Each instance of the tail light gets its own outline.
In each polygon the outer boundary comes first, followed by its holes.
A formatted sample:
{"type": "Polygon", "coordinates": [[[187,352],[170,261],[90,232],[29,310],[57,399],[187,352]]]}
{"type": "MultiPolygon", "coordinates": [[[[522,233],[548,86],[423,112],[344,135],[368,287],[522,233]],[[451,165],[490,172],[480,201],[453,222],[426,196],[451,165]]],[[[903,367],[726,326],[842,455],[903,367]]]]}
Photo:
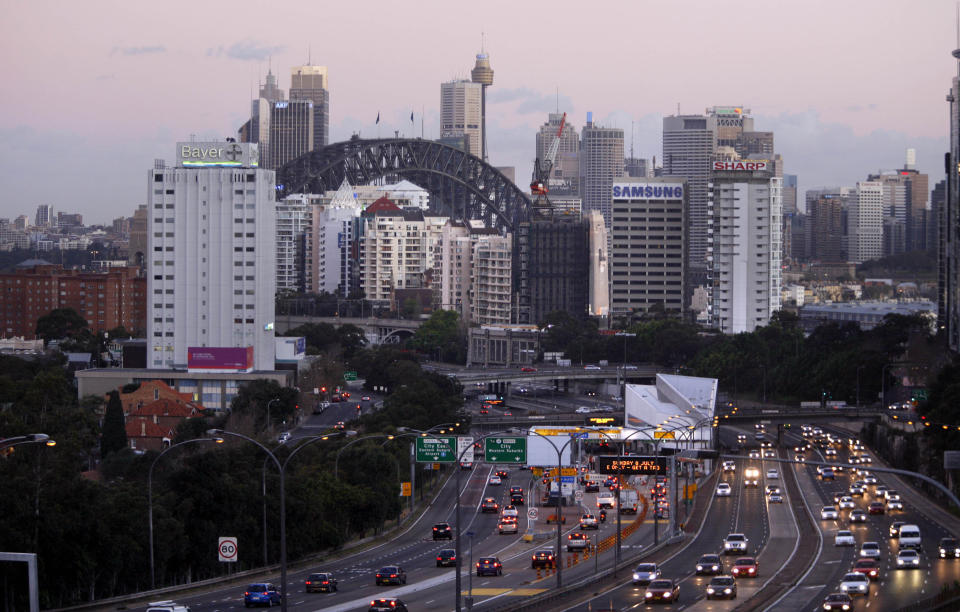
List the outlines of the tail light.
{"type": "Polygon", "coordinates": [[[441,557],[439,556],[435,559],[438,561],[442,561],[441,557]]]}
{"type": "Polygon", "coordinates": [[[250,595],[249,591],[248,591],[244,593],[245,596],[249,596],[250,595]]]}
{"type": "Polygon", "coordinates": [[[311,585],[313,583],[309,580],[308,580],[304,583],[307,585],[311,585]]]}
{"type": "Polygon", "coordinates": [[[322,584],[327,585],[329,584],[329,581],[326,580],[322,582],[322,584]]]}

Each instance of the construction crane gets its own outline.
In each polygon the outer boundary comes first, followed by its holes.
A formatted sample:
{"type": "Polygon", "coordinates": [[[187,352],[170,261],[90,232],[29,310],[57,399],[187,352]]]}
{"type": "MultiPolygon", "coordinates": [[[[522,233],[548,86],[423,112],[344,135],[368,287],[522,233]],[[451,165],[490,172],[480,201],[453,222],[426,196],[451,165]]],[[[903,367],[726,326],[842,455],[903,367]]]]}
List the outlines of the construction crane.
{"type": "Polygon", "coordinates": [[[531,195],[536,196],[534,203],[535,206],[549,206],[549,202],[546,197],[549,191],[548,185],[552,170],[559,147],[563,129],[565,125],[566,113],[563,114],[558,131],[543,160],[537,158],[534,163],[533,177],[530,185],[531,195]]]}

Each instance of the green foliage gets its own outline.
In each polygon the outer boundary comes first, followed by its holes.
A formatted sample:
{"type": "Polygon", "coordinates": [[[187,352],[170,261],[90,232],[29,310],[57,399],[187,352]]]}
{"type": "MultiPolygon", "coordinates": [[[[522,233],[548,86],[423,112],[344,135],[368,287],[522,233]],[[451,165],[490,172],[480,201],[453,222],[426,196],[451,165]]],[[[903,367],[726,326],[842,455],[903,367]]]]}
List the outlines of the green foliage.
{"type": "Polygon", "coordinates": [[[46,342],[57,339],[74,338],[89,327],[87,321],[72,308],[58,308],[43,316],[38,319],[35,334],[46,342]]]}
{"type": "Polygon", "coordinates": [[[388,393],[394,391],[395,381],[403,381],[395,378],[397,369],[396,363],[409,362],[419,372],[418,358],[414,353],[391,345],[382,345],[375,348],[361,351],[352,362],[359,376],[365,380],[364,388],[369,390],[375,388],[386,388],[388,393]]]}
{"type": "Polygon", "coordinates": [[[109,397],[103,421],[103,431],[101,441],[101,453],[104,458],[127,447],[127,436],[125,430],[123,408],[117,391],[111,391],[109,397]]]}
{"type": "Polygon", "coordinates": [[[466,357],[466,333],[462,327],[459,314],[452,310],[438,310],[431,314],[430,318],[423,322],[408,342],[407,346],[424,354],[431,358],[437,358],[441,361],[453,363],[465,363],[466,357]]]}
{"type": "Polygon", "coordinates": [[[937,268],[936,252],[930,251],[911,251],[864,262],[857,266],[857,277],[862,278],[885,278],[889,277],[896,278],[911,277],[915,278],[936,276],[937,268]]]}
{"type": "Polygon", "coordinates": [[[272,426],[291,420],[297,406],[298,396],[296,389],[283,387],[274,380],[262,379],[256,379],[240,387],[231,404],[231,412],[236,415],[253,417],[256,426],[258,431],[268,427],[268,414],[272,426]]]}

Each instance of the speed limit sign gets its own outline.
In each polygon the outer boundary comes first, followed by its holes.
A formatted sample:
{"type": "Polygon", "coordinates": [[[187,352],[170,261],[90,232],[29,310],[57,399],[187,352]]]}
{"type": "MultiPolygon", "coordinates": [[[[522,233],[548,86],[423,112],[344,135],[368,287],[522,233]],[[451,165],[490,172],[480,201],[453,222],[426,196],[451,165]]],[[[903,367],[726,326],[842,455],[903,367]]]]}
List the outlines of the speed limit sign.
{"type": "Polygon", "coordinates": [[[235,537],[219,537],[218,551],[219,561],[224,562],[236,562],[238,553],[237,538],[235,537]]]}

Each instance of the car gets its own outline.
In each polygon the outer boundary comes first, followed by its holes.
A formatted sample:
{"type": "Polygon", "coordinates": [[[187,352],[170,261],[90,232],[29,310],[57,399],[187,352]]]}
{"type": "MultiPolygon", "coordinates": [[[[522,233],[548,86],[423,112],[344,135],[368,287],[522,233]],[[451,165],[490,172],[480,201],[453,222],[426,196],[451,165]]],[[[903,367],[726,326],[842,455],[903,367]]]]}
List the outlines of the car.
{"type": "Polygon", "coordinates": [[[888,501],[892,500],[900,500],[900,495],[896,490],[888,489],[883,492],[884,499],[888,501]]]}
{"type": "Polygon", "coordinates": [[[852,595],[869,595],[869,590],[870,582],[869,577],[859,572],[848,572],[842,579],[840,585],[840,591],[852,595]]]}
{"type": "Polygon", "coordinates": [[[896,560],[896,565],[897,569],[906,569],[919,568],[920,564],[920,555],[916,550],[910,549],[901,549],[898,553],[896,560]]]}
{"type": "Polygon", "coordinates": [[[696,575],[719,575],[724,573],[724,567],[722,559],[719,555],[713,554],[705,554],[701,556],[696,565],[696,575]]]}
{"type": "Polygon", "coordinates": [[[632,574],[632,583],[635,585],[645,585],[660,578],[661,572],[656,563],[640,563],[634,570],[632,574]]]}
{"type": "Polygon", "coordinates": [[[460,468],[463,470],[472,470],[473,466],[473,462],[460,462],[460,468]]]}
{"type": "Polygon", "coordinates": [[[749,458],[753,459],[757,459],[761,458],[761,454],[759,450],[750,450],[748,454],[749,458]]]}
{"type": "Polygon", "coordinates": [[[588,407],[584,406],[579,406],[575,411],[575,413],[580,414],[588,414],[592,412],[592,411],[593,410],[588,407]]]}
{"type": "Polygon", "coordinates": [[[593,492],[599,492],[600,488],[599,482],[594,481],[590,480],[585,482],[584,487],[584,491],[588,493],[593,492]]]}
{"type": "Polygon", "coordinates": [[[511,486],[509,490],[509,494],[512,495],[518,494],[522,495],[524,492],[523,488],[519,486],[511,486]]]}
{"type": "Polygon", "coordinates": [[[719,483],[716,489],[716,496],[720,497],[721,496],[731,496],[731,488],[729,484],[725,482],[721,482],[723,483],[719,483]]]}
{"type": "Polygon", "coordinates": [[[763,451],[763,458],[768,459],[772,459],[777,457],[777,455],[775,451],[768,449],[763,451]]]}
{"type": "Polygon", "coordinates": [[[870,485],[874,485],[878,482],[876,476],[866,472],[863,476],[864,483],[870,485]]]}
{"type": "Polygon", "coordinates": [[[881,554],[881,551],[879,543],[874,541],[863,542],[860,551],[860,557],[865,558],[880,558],[881,554]]]}
{"type": "Polygon", "coordinates": [[[496,475],[491,475],[488,481],[488,485],[495,486],[499,486],[503,483],[500,477],[496,475]]]}
{"type": "Polygon", "coordinates": [[[510,517],[506,517],[498,524],[498,533],[502,535],[507,534],[518,534],[518,524],[516,520],[506,520],[510,517]]]}
{"type": "Polygon", "coordinates": [[[515,518],[519,516],[519,512],[515,505],[509,505],[504,507],[501,513],[502,517],[510,517],[515,518]]]}
{"type": "Polygon", "coordinates": [[[867,519],[867,515],[865,511],[861,509],[855,509],[851,511],[849,519],[851,523],[864,523],[867,519]]]}
{"type": "Polygon", "coordinates": [[[825,457],[836,457],[837,453],[836,449],[831,448],[827,448],[824,453],[825,457]]]}
{"type": "Polygon", "coordinates": [[[960,558],[960,541],[952,537],[945,537],[940,540],[938,548],[940,559],[951,558],[960,558]]]}
{"type": "Polygon", "coordinates": [[[397,598],[379,598],[381,599],[372,600],[367,612],[407,612],[408,610],[404,602],[397,598]]]}
{"type": "Polygon", "coordinates": [[[341,430],[345,430],[346,426],[345,422],[343,421],[338,421],[336,425],[335,424],[335,429],[341,430]]]}
{"type": "Polygon", "coordinates": [[[601,367],[597,365],[586,365],[585,367],[584,365],[584,370],[601,370],[601,367]]]}
{"type": "Polygon", "coordinates": [[[737,589],[736,580],[731,576],[714,576],[706,588],[706,600],[717,599],[736,599],[737,595],[737,589]]]}
{"type": "Polygon", "coordinates": [[[838,491],[834,493],[833,498],[834,504],[839,504],[840,500],[844,497],[846,496],[844,492],[840,491],[838,491]]]}
{"type": "Polygon", "coordinates": [[[888,499],[886,502],[886,510],[903,510],[903,504],[899,497],[894,499],[888,499]]]}
{"type": "Polygon", "coordinates": [[[535,569],[538,568],[554,568],[556,564],[556,560],[553,549],[542,549],[537,551],[532,555],[531,562],[531,568],[535,569]]]}
{"type": "Polygon", "coordinates": [[[384,566],[375,574],[375,582],[377,586],[384,585],[397,585],[406,584],[407,578],[405,571],[399,566],[384,566]]]}
{"type": "Polygon", "coordinates": [[[244,603],[245,607],[257,606],[264,605],[268,607],[281,604],[281,595],[276,586],[271,583],[253,583],[247,585],[244,595],[244,603]]]}
{"type": "Polygon", "coordinates": [[[452,541],[453,537],[453,531],[451,526],[448,523],[442,522],[434,525],[432,529],[432,534],[433,540],[447,539],[452,541]]]}
{"type": "Polygon", "coordinates": [[[290,432],[283,432],[279,435],[278,439],[278,443],[280,444],[284,444],[292,439],[292,436],[290,432]]]}
{"type": "Polygon", "coordinates": [[[821,516],[821,520],[834,520],[838,519],[838,513],[837,509],[833,506],[824,506],[821,510],[820,514],[821,516]]]}
{"type": "Polygon", "coordinates": [[[759,470],[756,468],[747,468],[744,472],[744,483],[745,487],[759,487],[759,470]]]}
{"type": "Polygon", "coordinates": [[[479,409],[479,414],[489,414],[489,410],[487,407],[483,406],[479,409]]]}
{"type": "Polygon", "coordinates": [[[598,509],[612,509],[616,502],[615,496],[611,493],[602,493],[597,496],[596,502],[598,509]]]}
{"type": "Polygon", "coordinates": [[[855,546],[856,544],[855,539],[852,532],[848,530],[838,530],[835,535],[835,546],[855,546]]]}
{"type": "Polygon", "coordinates": [[[879,580],[880,568],[878,561],[873,558],[861,558],[856,561],[853,567],[852,571],[862,573],[872,580],[879,580]]]}
{"type": "Polygon", "coordinates": [[[863,496],[865,491],[865,486],[862,481],[857,481],[852,483],[848,489],[848,493],[852,496],[863,496]]]}
{"type": "Polygon", "coordinates": [[[765,436],[763,432],[756,432],[754,435],[754,439],[757,441],[761,441],[765,440],[765,436]]]}
{"type": "Polygon", "coordinates": [[[477,576],[482,576],[487,575],[498,576],[502,575],[502,565],[498,558],[490,556],[492,557],[482,557],[475,563],[476,573],[477,576]]]}
{"type": "Polygon", "coordinates": [[[758,565],[756,559],[752,557],[742,557],[737,559],[736,559],[731,570],[732,575],[738,578],[741,577],[756,577],[758,574],[758,565]]]}
{"type": "Polygon", "coordinates": [[[589,535],[574,532],[568,535],[567,548],[567,552],[577,552],[589,550],[591,548],[589,535]]]}
{"type": "Polygon", "coordinates": [[[855,503],[852,497],[846,495],[841,497],[838,503],[840,509],[851,509],[855,508],[855,503]]]}
{"type": "Polygon", "coordinates": [[[508,470],[502,469],[498,469],[495,473],[495,475],[499,477],[501,481],[508,478],[509,474],[508,470]]]}
{"type": "Polygon", "coordinates": [[[536,372],[538,368],[528,366],[524,366],[520,368],[521,373],[522,372],[536,372]]]}
{"type": "Polygon", "coordinates": [[[735,461],[728,460],[723,462],[722,466],[723,472],[736,472],[736,465],[735,461]]]}
{"type": "Polygon", "coordinates": [[[900,521],[896,521],[890,524],[889,531],[889,538],[899,538],[900,529],[905,523],[900,521]]]}
{"type": "Polygon", "coordinates": [[[339,394],[335,394],[331,396],[331,403],[337,403],[341,402],[341,397],[339,394]]]}
{"type": "Polygon", "coordinates": [[[439,567],[456,566],[456,553],[455,549],[442,549],[437,553],[436,562],[436,566],[439,567]]]}
{"type": "Polygon", "coordinates": [[[495,498],[491,497],[486,497],[488,498],[484,498],[481,504],[481,513],[498,513],[500,508],[495,498]]]}
{"type": "Polygon", "coordinates": [[[651,581],[646,590],[644,596],[646,602],[660,601],[665,602],[675,602],[680,600],[679,584],[670,579],[660,579],[651,581]]]}
{"type": "Polygon", "coordinates": [[[877,484],[874,488],[874,494],[879,497],[884,497],[886,492],[888,489],[886,485],[882,484],[877,484]]]}
{"type": "Polygon", "coordinates": [[[835,480],[835,471],[831,468],[825,468],[820,471],[820,476],[822,480],[835,480]]]}
{"type": "Polygon", "coordinates": [[[723,544],[725,554],[733,554],[738,553],[743,554],[747,553],[748,547],[748,539],[743,533],[730,533],[725,537],[723,544]]]}
{"type": "Polygon", "coordinates": [[[822,606],[824,611],[834,611],[841,610],[845,611],[853,609],[853,600],[847,593],[833,593],[826,596],[822,606]]]}
{"type": "Polygon", "coordinates": [[[748,437],[744,434],[738,434],[737,436],[737,440],[739,445],[743,445],[746,444],[747,438],[748,437]]]}
{"type": "Polygon", "coordinates": [[[772,493],[768,498],[769,503],[781,503],[783,502],[783,498],[781,494],[777,493],[772,493]]]}
{"type": "Polygon", "coordinates": [[[765,495],[780,494],[781,490],[779,486],[770,484],[765,487],[765,495]]]}
{"type": "Polygon", "coordinates": [[[522,494],[512,494],[510,500],[511,505],[518,506],[525,504],[524,498],[522,494]]]}
{"type": "Polygon", "coordinates": [[[322,573],[311,573],[305,580],[305,591],[309,593],[312,592],[332,592],[337,591],[337,581],[331,573],[320,572],[322,573]]]}
{"type": "Polygon", "coordinates": [[[598,520],[596,516],[588,513],[589,514],[583,514],[580,519],[580,529],[584,530],[589,529],[599,529],[599,524],[598,520]]]}
{"type": "Polygon", "coordinates": [[[868,514],[874,515],[875,514],[885,514],[885,507],[883,503],[878,501],[873,501],[868,504],[868,514]]]}

